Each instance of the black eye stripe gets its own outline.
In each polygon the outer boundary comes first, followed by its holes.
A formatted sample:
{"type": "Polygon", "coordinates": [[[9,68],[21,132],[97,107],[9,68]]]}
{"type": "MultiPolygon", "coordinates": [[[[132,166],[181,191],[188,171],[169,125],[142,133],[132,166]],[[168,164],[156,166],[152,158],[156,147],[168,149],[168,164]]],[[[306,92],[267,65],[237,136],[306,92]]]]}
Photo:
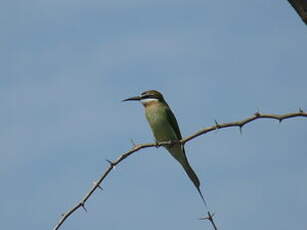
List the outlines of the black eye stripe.
{"type": "Polygon", "coordinates": [[[142,98],[143,99],[151,98],[155,99],[159,99],[156,95],[152,95],[148,94],[147,95],[143,95],[142,98]]]}
{"type": "Polygon", "coordinates": [[[151,95],[143,95],[142,98],[153,98],[153,96],[151,95]]]}

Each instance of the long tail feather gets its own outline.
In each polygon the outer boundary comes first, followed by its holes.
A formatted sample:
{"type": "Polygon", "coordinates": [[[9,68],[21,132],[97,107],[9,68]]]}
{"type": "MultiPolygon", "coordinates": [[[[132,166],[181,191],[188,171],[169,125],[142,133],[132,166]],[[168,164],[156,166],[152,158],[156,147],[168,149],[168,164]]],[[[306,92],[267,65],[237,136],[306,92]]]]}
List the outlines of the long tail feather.
{"type": "Polygon", "coordinates": [[[203,195],[200,189],[200,182],[196,174],[192,168],[191,167],[186,156],[185,151],[183,147],[179,145],[173,145],[175,146],[167,147],[168,150],[177,161],[181,164],[189,178],[190,178],[197,190],[205,206],[208,208],[208,204],[203,195]]]}
{"type": "Polygon", "coordinates": [[[193,183],[197,190],[205,206],[208,207],[207,201],[205,199],[200,189],[200,182],[196,174],[192,168],[191,167],[189,163],[186,158],[186,162],[184,163],[182,163],[183,168],[184,168],[186,173],[189,177],[193,183]]]}

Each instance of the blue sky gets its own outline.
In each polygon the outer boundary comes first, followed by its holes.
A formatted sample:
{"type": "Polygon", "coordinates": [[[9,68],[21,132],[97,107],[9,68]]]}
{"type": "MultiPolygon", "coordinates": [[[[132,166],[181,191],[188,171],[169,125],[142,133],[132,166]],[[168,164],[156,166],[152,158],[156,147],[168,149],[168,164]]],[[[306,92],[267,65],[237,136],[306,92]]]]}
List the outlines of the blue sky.
{"type": "MultiPolygon", "coordinates": [[[[243,119],[258,111],[268,113],[284,113],[298,111],[299,107],[307,110],[306,46],[307,28],[286,1],[208,1],[136,0],[90,1],[52,0],[38,1],[7,1],[0,10],[2,30],[0,59],[2,63],[0,99],[2,104],[0,140],[0,178],[2,183],[0,213],[2,229],[52,229],[60,215],[81,199],[107,166],[105,159],[113,159],[131,148],[131,138],[136,143],[152,142],[153,138],[143,114],[143,107],[136,103],[122,103],[121,99],[136,95],[145,90],[154,89],[162,91],[177,117],[184,137],[200,129],[214,124],[214,120],[225,122],[243,119]]],[[[271,120],[255,121],[244,128],[241,136],[238,129],[223,129],[198,138],[186,145],[187,154],[202,183],[202,189],[216,218],[219,229],[306,229],[307,183],[306,118],[296,118],[281,123],[271,120]]],[[[62,229],[70,230],[103,228],[110,229],[212,229],[208,223],[196,219],[207,213],[195,189],[177,162],[162,148],[139,151],[120,164],[103,183],[104,191],[96,191],[87,204],[88,214],[80,209],[63,224],[62,229]]]]}

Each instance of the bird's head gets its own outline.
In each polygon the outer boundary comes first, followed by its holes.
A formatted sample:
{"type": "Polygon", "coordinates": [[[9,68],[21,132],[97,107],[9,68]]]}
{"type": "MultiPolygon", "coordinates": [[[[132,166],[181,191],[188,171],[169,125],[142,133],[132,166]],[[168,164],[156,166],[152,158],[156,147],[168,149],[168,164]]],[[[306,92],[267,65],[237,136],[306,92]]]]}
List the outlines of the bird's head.
{"type": "Polygon", "coordinates": [[[139,96],[132,97],[122,100],[125,101],[139,101],[145,106],[152,103],[159,102],[165,103],[165,101],[162,94],[159,92],[155,90],[149,90],[144,92],[139,96]]]}

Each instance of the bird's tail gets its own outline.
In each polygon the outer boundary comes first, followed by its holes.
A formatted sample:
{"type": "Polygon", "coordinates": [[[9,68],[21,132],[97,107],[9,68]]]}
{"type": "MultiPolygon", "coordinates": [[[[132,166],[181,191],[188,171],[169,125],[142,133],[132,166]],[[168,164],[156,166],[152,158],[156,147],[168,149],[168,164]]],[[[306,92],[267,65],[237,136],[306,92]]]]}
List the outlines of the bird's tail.
{"type": "Polygon", "coordinates": [[[177,161],[181,164],[189,178],[190,178],[197,190],[205,206],[208,208],[208,205],[200,189],[200,182],[196,174],[192,168],[191,167],[186,156],[185,151],[183,147],[179,145],[174,145],[176,146],[169,147],[167,148],[168,150],[177,161]]]}
{"type": "Polygon", "coordinates": [[[204,197],[200,189],[200,182],[196,174],[192,168],[191,167],[186,157],[185,158],[184,162],[181,162],[182,165],[186,173],[192,181],[198,192],[205,206],[208,208],[208,206],[207,202],[204,197]]]}

